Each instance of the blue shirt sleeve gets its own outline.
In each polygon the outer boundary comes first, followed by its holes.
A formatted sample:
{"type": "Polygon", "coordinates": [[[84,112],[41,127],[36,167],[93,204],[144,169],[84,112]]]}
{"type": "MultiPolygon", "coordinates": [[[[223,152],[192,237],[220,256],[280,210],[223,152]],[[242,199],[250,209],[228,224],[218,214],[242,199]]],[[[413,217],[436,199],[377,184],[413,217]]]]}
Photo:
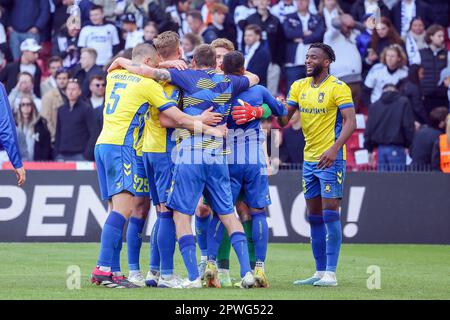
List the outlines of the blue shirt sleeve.
{"type": "Polygon", "coordinates": [[[170,73],[171,79],[170,83],[184,90],[189,93],[192,92],[192,87],[191,87],[193,83],[196,83],[195,78],[195,70],[186,70],[168,69],[169,73],[170,73]]]}
{"type": "Polygon", "coordinates": [[[244,76],[227,75],[227,76],[230,80],[232,84],[232,94],[234,98],[242,92],[248,89],[250,85],[248,78],[244,76]]]}
{"type": "Polygon", "coordinates": [[[0,147],[3,147],[6,151],[11,162],[14,168],[19,168],[23,166],[18,145],[16,129],[14,120],[6,91],[3,85],[0,82],[0,147]]]}
{"type": "Polygon", "coordinates": [[[275,99],[272,95],[265,87],[261,87],[261,89],[263,97],[263,101],[268,105],[272,112],[275,116],[286,116],[288,112],[284,105],[279,101],[275,99]]]}

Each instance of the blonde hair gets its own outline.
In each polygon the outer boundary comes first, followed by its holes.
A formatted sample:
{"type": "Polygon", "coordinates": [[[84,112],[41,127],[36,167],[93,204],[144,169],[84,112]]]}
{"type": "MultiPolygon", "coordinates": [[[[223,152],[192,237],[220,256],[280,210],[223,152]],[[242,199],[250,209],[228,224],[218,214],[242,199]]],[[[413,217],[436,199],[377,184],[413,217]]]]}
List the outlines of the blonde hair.
{"type": "Polygon", "coordinates": [[[20,97],[19,107],[16,113],[16,124],[18,128],[22,130],[26,127],[30,128],[34,133],[34,128],[35,124],[39,121],[40,117],[39,113],[38,113],[36,105],[31,94],[23,94],[21,98],[20,97]],[[32,111],[30,120],[26,123],[24,118],[22,114],[21,107],[22,101],[25,99],[29,99],[30,102],[32,106],[32,111]]]}
{"type": "Polygon", "coordinates": [[[405,52],[401,46],[397,44],[391,44],[382,51],[380,59],[381,62],[386,65],[386,55],[387,51],[391,50],[396,52],[399,57],[400,57],[400,61],[398,67],[400,68],[405,66],[406,64],[407,66],[407,57],[405,52]]]}
{"type": "Polygon", "coordinates": [[[234,51],[235,49],[234,44],[229,40],[225,38],[219,38],[212,41],[211,46],[215,49],[220,48],[224,48],[228,50],[229,51],[234,51]]]}
{"type": "Polygon", "coordinates": [[[153,38],[153,43],[158,53],[161,57],[165,59],[178,52],[180,45],[180,40],[179,35],[175,32],[171,31],[167,31],[160,34],[154,39],[153,38]]]}

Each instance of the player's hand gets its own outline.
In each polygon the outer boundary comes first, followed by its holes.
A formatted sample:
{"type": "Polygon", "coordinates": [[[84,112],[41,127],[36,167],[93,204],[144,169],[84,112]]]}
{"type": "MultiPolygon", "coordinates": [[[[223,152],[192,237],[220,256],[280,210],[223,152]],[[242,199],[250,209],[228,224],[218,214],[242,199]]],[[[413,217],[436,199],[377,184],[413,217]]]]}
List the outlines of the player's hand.
{"type": "Polygon", "coordinates": [[[317,166],[317,168],[322,169],[328,168],[332,166],[335,161],[337,157],[338,150],[337,150],[333,147],[331,147],[331,148],[325,151],[320,157],[319,162],[317,166]]]}
{"type": "Polygon", "coordinates": [[[223,124],[212,128],[206,132],[205,133],[209,134],[216,137],[222,138],[226,137],[228,133],[228,129],[226,125],[227,124],[223,124]]]}
{"type": "Polygon", "coordinates": [[[107,70],[108,73],[114,70],[118,69],[122,69],[121,60],[123,59],[120,57],[118,58],[116,58],[111,64],[107,70]]]}
{"type": "Polygon", "coordinates": [[[211,107],[206,110],[200,115],[200,119],[202,122],[203,123],[207,125],[215,125],[222,121],[223,118],[221,113],[212,112],[213,108],[214,107],[211,107]]]}
{"type": "Polygon", "coordinates": [[[26,172],[24,168],[22,167],[15,169],[16,176],[17,178],[18,186],[23,186],[26,180],[26,172]]]}
{"type": "Polygon", "coordinates": [[[188,67],[185,61],[181,60],[168,60],[170,61],[166,61],[159,63],[159,67],[165,69],[174,68],[178,70],[184,70],[188,69],[188,67]]]}
{"type": "Polygon", "coordinates": [[[233,108],[232,115],[233,120],[235,120],[238,125],[244,124],[248,122],[252,121],[256,119],[260,119],[264,113],[264,109],[260,106],[254,107],[238,98],[238,102],[242,105],[238,106],[234,106],[233,108]]]}

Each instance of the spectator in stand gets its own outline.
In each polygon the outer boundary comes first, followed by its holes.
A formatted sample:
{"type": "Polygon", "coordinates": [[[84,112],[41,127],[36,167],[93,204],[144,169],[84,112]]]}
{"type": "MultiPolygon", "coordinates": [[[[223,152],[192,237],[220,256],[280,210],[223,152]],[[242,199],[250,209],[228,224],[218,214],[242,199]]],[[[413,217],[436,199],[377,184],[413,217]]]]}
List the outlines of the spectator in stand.
{"type": "Polygon", "coordinates": [[[100,6],[93,6],[90,11],[90,17],[91,25],[84,26],[81,30],[78,41],[78,47],[85,48],[94,48],[97,52],[97,57],[96,64],[100,66],[104,66],[114,54],[115,55],[119,50],[120,39],[116,27],[111,24],[105,24],[104,21],[103,8],[100,6]]]}
{"type": "MultiPolygon", "coordinates": [[[[70,15],[69,7],[75,5],[75,0],[59,0],[53,1],[55,4],[55,10],[52,15],[51,24],[52,35],[53,35],[60,31],[64,26],[66,22],[70,15]]],[[[80,9],[81,15],[81,26],[85,26],[89,21],[89,12],[91,8],[94,4],[89,0],[81,0],[78,5],[80,9]]]]}
{"type": "Polygon", "coordinates": [[[292,0],[280,0],[277,4],[273,5],[270,10],[272,14],[278,18],[281,24],[283,24],[287,15],[297,12],[297,6],[296,1],[292,0]]]}
{"type": "Polygon", "coordinates": [[[435,143],[433,147],[432,158],[432,169],[435,171],[440,171],[446,173],[450,173],[450,113],[446,120],[446,127],[445,134],[441,134],[438,139],[435,143]]]}
{"type": "Polygon", "coordinates": [[[17,134],[22,136],[18,141],[24,141],[25,145],[20,145],[20,152],[23,160],[28,161],[47,161],[52,159],[51,138],[49,130],[48,131],[46,120],[39,115],[38,111],[31,95],[27,94],[22,96],[20,100],[19,109],[16,115],[17,134]]]}
{"type": "Polygon", "coordinates": [[[201,37],[205,43],[210,43],[213,41],[214,33],[209,32],[209,31],[203,22],[201,12],[196,10],[193,10],[188,13],[187,17],[187,21],[190,29],[193,34],[201,37]]]}
{"type": "Polygon", "coordinates": [[[18,74],[18,79],[16,87],[11,91],[8,97],[9,101],[14,113],[18,112],[21,98],[25,95],[31,95],[35,104],[39,113],[41,109],[41,101],[33,92],[33,77],[30,73],[26,72],[22,72],[18,74]]]}
{"type": "Polygon", "coordinates": [[[386,17],[390,17],[390,12],[388,7],[384,4],[383,0],[357,0],[352,6],[351,10],[351,14],[356,21],[361,21],[365,14],[375,14],[379,7],[381,16],[386,17]]]}
{"type": "Polygon", "coordinates": [[[170,16],[173,22],[177,25],[177,31],[181,38],[185,34],[189,32],[189,26],[187,20],[187,12],[190,10],[191,0],[174,0],[173,5],[166,8],[166,11],[170,16]]]}
{"type": "Polygon", "coordinates": [[[368,116],[364,137],[364,146],[370,152],[370,163],[374,165],[374,158],[372,153],[375,148],[378,148],[378,171],[391,171],[404,170],[406,163],[406,153],[412,142],[414,135],[414,118],[409,100],[400,94],[394,84],[386,84],[383,88],[383,92],[380,99],[370,106],[368,116]]]}
{"type": "Polygon", "coordinates": [[[305,139],[301,127],[300,114],[298,110],[297,110],[292,117],[289,122],[290,125],[284,128],[282,132],[282,142],[280,146],[280,160],[284,163],[303,164],[303,151],[305,144],[305,139]]]}
{"type": "Polygon", "coordinates": [[[92,3],[96,5],[102,6],[103,8],[105,20],[111,23],[115,23],[117,18],[115,11],[116,11],[117,3],[120,1],[114,0],[92,0],[92,3]]]}
{"type": "Polygon", "coordinates": [[[267,89],[274,95],[278,94],[278,89],[281,71],[280,68],[284,63],[285,59],[285,39],[283,31],[283,27],[276,16],[272,15],[269,10],[269,0],[254,0],[257,10],[258,11],[247,18],[246,23],[241,26],[245,30],[246,25],[255,24],[259,26],[262,30],[262,44],[270,51],[271,63],[269,64],[267,84],[267,89]]]}
{"type": "Polygon", "coordinates": [[[214,4],[218,3],[218,0],[205,0],[205,3],[202,5],[201,9],[202,19],[205,25],[208,26],[212,21],[212,17],[211,8],[214,4]]]}
{"type": "Polygon", "coordinates": [[[429,116],[430,122],[430,126],[426,125],[422,126],[419,131],[415,135],[410,150],[410,155],[412,159],[411,167],[417,170],[426,170],[430,168],[432,161],[433,145],[439,140],[439,136],[445,132],[446,120],[448,113],[448,107],[439,107],[432,110],[429,116]]]}
{"type": "Polygon", "coordinates": [[[360,54],[363,59],[367,56],[367,51],[370,46],[373,34],[373,30],[372,28],[374,24],[375,26],[375,18],[373,14],[367,14],[363,16],[362,21],[364,24],[364,29],[360,31],[362,32],[356,37],[356,43],[360,54]]]}
{"type": "Polygon", "coordinates": [[[184,57],[187,59],[188,63],[191,63],[193,56],[194,51],[196,47],[203,43],[202,39],[199,36],[192,33],[188,33],[183,36],[183,37],[181,41],[182,42],[182,46],[184,53],[184,57]]]}
{"type": "Polygon", "coordinates": [[[148,21],[149,13],[149,6],[150,0],[129,0],[127,1],[123,1],[124,5],[121,9],[120,4],[115,5],[117,9],[115,13],[119,16],[130,13],[135,16],[136,23],[139,29],[143,29],[148,21]]]}
{"type": "Polygon", "coordinates": [[[309,43],[322,42],[325,31],[325,26],[322,18],[318,15],[311,14],[308,10],[309,0],[296,0],[298,9],[298,12],[286,16],[286,19],[283,25],[285,35],[288,41],[287,44],[287,60],[285,73],[287,90],[291,87],[292,83],[301,78],[306,76],[305,58],[309,43]]]}
{"type": "MultiPolygon", "coordinates": [[[[256,9],[254,4],[254,0],[248,0],[245,4],[237,6],[234,13],[234,22],[236,26],[237,33],[237,37],[236,41],[238,46],[238,50],[243,50],[243,40],[244,32],[246,21],[248,17],[256,12],[256,9]]],[[[290,1],[294,1],[292,0],[287,0],[290,1]]],[[[279,1],[282,2],[284,1],[279,1]]]]}
{"type": "Polygon", "coordinates": [[[245,47],[244,53],[245,59],[245,69],[252,73],[257,75],[260,80],[259,84],[266,87],[267,85],[267,75],[270,59],[270,53],[268,49],[261,44],[261,37],[262,29],[257,25],[248,25],[245,29],[245,33],[244,37],[245,47]]]}
{"type": "Polygon", "coordinates": [[[411,24],[412,20],[416,17],[420,17],[424,23],[426,28],[430,25],[432,20],[430,8],[424,1],[420,0],[401,0],[392,8],[391,15],[391,20],[396,29],[404,38],[410,29],[411,24]]]}
{"type": "Polygon", "coordinates": [[[62,107],[58,109],[56,135],[55,148],[56,160],[61,161],[84,161],[93,159],[93,150],[95,143],[96,133],[95,120],[93,110],[81,97],[81,88],[76,79],[70,79],[66,89],[67,102],[62,107]]]}
{"type": "Polygon", "coordinates": [[[333,18],[329,29],[325,32],[324,39],[324,43],[327,44],[333,48],[336,56],[336,61],[330,65],[330,73],[337,77],[349,86],[352,92],[353,102],[356,108],[358,106],[359,98],[361,93],[362,71],[362,60],[356,44],[356,38],[359,33],[358,29],[364,29],[364,25],[360,23],[355,22],[352,16],[348,14],[342,14],[333,18]]]}
{"type": "Polygon", "coordinates": [[[450,111],[450,67],[447,67],[441,71],[440,78],[438,85],[440,86],[442,85],[446,88],[447,92],[448,101],[449,113],[450,111]]]}
{"type": "Polygon", "coordinates": [[[100,75],[105,76],[105,73],[101,67],[95,64],[97,57],[97,53],[95,49],[89,48],[83,48],[81,51],[80,62],[71,72],[71,77],[77,79],[79,84],[80,84],[82,89],[83,97],[87,97],[89,93],[89,80],[92,76],[96,75],[100,75]]]}
{"type": "Polygon", "coordinates": [[[425,25],[423,20],[419,17],[414,17],[411,21],[410,27],[406,35],[403,39],[405,43],[406,51],[409,61],[409,65],[416,64],[420,64],[420,55],[419,51],[427,47],[425,40],[425,25]]]}
{"type": "Polygon", "coordinates": [[[80,29],[77,24],[68,21],[66,25],[58,32],[54,36],[52,40],[52,54],[56,56],[60,56],[63,60],[63,67],[69,69],[75,66],[79,62],[80,56],[80,50],[77,45],[78,45],[78,38],[80,31],[80,29]]]}
{"type": "Polygon", "coordinates": [[[153,43],[153,39],[158,35],[159,31],[157,25],[153,22],[148,22],[146,26],[144,28],[144,42],[151,43],[151,44],[153,43]]]}
{"type": "Polygon", "coordinates": [[[402,47],[396,44],[393,44],[383,50],[381,54],[381,62],[373,66],[370,70],[365,80],[364,85],[363,101],[366,106],[368,106],[376,101],[380,98],[383,91],[383,87],[387,84],[391,84],[395,85],[402,79],[408,77],[407,59],[406,55],[402,47]]]}
{"type": "Polygon", "coordinates": [[[21,72],[26,72],[30,73],[33,77],[34,89],[33,87],[34,94],[38,97],[40,97],[40,85],[42,73],[37,63],[38,55],[39,51],[41,47],[35,40],[30,38],[26,40],[20,45],[20,49],[22,53],[19,61],[17,61],[7,64],[5,68],[0,72],[0,81],[4,83],[8,94],[16,86],[18,79],[18,74],[21,72]]]}
{"type": "Polygon", "coordinates": [[[420,63],[424,68],[424,77],[421,82],[421,86],[425,99],[424,103],[428,114],[433,108],[447,104],[446,88],[438,83],[441,71],[450,64],[450,56],[445,48],[444,35],[445,29],[439,25],[432,25],[427,29],[425,39],[429,47],[420,50],[420,63]]]}
{"type": "Polygon", "coordinates": [[[399,88],[401,93],[408,98],[410,102],[413,109],[416,127],[417,128],[424,124],[428,123],[428,116],[425,107],[424,107],[422,90],[420,86],[420,82],[424,75],[424,70],[422,66],[414,64],[409,67],[408,73],[408,77],[403,79],[399,83],[399,88]]]}
{"type": "MultiPolygon", "coordinates": [[[[0,71],[6,65],[7,61],[11,61],[12,57],[10,52],[9,45],[7,41],[6,32],[5,28],[3,24],[0,20],[0,71]]],[[[3,15],[3,10],[1,6],[0,9],[0,19],[3,15]]]]}
{"type": "Polygon", "coordinates": [[[338,17],[344,13],[342,9],[340,7],[337,1],[338,0],[321,0],[320,2],[319,9],[319,13],[322,17],[325,23],[326,29],[327,30],[331,29],[332,27],[332,21],[333,19],[338,17]]]}
{"type": "Polygon", "coordinates": [[[144,42],[144,32],[142,29],[138,29],[137,25],[136,24],[135,16],[133,14],[129,13],[130,14],[126,14],[121,17],[122,24],[122,28],[124,32],[125,36],[125,49],[133,48],[137,45],[144,42]]]}
{"type": "Polygon", "coordinates": [[[51,140],[53,144],[55,140],[56,127],[57,115],[57,110],[64,104],[66,99],[65,92],[68,82],[69,78],[69,74],[67,70],[63,69],[58,69],[55,76],[56,80],[57,88],[51,90],[43,96],[42,101],[42,105],[40,113],[42,117],[46,119],[48,128],[51,135],[51,140]]]}
{"type": "Polygon", "coordinates": [[[40,40],[40,35],[45,29],[50,19],[50,8],[48,0],[37,0],[33,1],[25,0],[12,0],[12,5],[9,18],[10,24],[8,28],[10,49],[14,60],[20,59],[22,50],[21,45],[26,39],[34,39],[37,44],[40,40]]]}
{"type": "Polygon", "coordinates": [[[206,31],[207,37],[206,35],[207,40],[214,40],[218,38],[225,38],[229,40],[235,44],[236,40],[236,32],[234,26],[225,24],[226,15],[227,15],[229,11],[228,7],[220,3],[216,3],[210,7],[211,17],[211,22],[208,26],[206,31]]]}
{"type": "Polygon", "coordinates": [[[105,93],[106,82],[105,78],[99,75],[96,75],[92,77],[91,76],[90,81],[89,88],[90,92],[88,101],[91,107],[94,109],[101,107],[104,103],[104,99],[105,93]]]}
{"type": "Polygon", "coordinates": [[[45,81],[41,83],[40,89],[42,98],[47,92],[57,87],[56,82],[56,71],[61,68],[62,68],[62,60],[59,56],[54,56],[49,59],[47,63],[49,71],[50,71],[50,75],[45,81]]]}
{"type": "Polygon", "coordinates": [[[403,42],[398,33],[393,26],[389,18],[381,17],[380,23],[373,33],[371,42],[370,47],[367,51],[367,56],[365,60],[367,65],[371,66],[379,62],[379,58],[384,49],[389,46],[393,44],[397,44],[403,46],[403,42]]]}

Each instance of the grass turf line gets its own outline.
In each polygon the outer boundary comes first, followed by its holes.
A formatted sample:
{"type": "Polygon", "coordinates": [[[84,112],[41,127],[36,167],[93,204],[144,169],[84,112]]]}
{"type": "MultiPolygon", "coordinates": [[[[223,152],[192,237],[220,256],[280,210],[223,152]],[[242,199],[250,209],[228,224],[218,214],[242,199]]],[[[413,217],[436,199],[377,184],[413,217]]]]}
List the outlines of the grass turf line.
{"type": "MultiPolygon", "coordinates": [[[[309,277],[314,271],[314,264],[309,244],[269,244],[266,270],[270,283],[270,288],[245,290],[236,288],[185,290],[146,288],[127,290],[110,289],[93,285],[88,282],[89,275],[96,262],[99,247],[98,243],[0,243],[0,299],[153,299],[157,300],[168,299],[290,299],[450,299],[450,266],[450,246],[426,245],[362,245],[346,244],[342,246],[337,275],[339,286],[332,288],[300,287],[292,285],[293,280],[309,277]],[[81,290],[67,290],[67,268],[73,264],[81,268],[81,290]],[[368,277],[367,268],[372,265],[379,266],[381,271],[381,290],[369,290],[366,285],[368,277]]],[[[145,275],[148,270],[149,248],[148,244],[144,244],[141,253],[141,267],[145,275]]],[[[175,272],[185,277],[186,273],[178,249],[175,251],[175,272]]],[[[231,259],[231,276],[237,280],[239,274],[238,263],[232,250],[231,259]]],[[[122,252],[122,270],[127,276],[126,243],[122,252]]]]}

